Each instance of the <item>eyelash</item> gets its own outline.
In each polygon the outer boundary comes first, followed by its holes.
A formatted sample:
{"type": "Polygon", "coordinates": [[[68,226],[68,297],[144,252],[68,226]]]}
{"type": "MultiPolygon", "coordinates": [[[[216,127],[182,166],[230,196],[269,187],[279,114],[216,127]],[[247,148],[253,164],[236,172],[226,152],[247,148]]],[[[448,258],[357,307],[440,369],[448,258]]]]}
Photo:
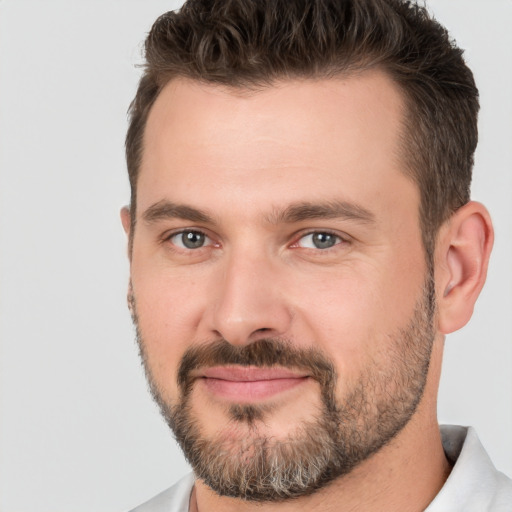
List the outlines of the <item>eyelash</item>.
{"type": "Polygon", "coordinates": [[[289,247],[294,248],[300,248],[321,253],[326,253],[336,249],[336,247],[349,243],[347,237],[343,236],[336,232],[324,229],[320,229],[318,230],[311,230],[307,232],[303,232],[298,235],[295,239],[296,241],[289,247]],[[314,235],[327,235],[335,238],[336,240],[333,246],[323,248],[301,247],[299,244],[301,240],[302,240],[309,236],[313,236],[314,235]]]}
{"type": "MultiPolygon", "coordinates": [[[[310,251],[314,251],[320,253],[326,253],[336,249],[337,246],[350,243],[346,236],[343,236],[338,233],[328,230],[322,229],[324,230],[312,230],[300,233],[294,237],[294,242],[288,246],[293,249],[301,248],[310,251]],[[303,247],[299,244],[301,240],[314,235],[327,235],[335,238],[335,243],[331,246],[323,248],[317,247],[303,247]]],[[[204,230],[190,228],[166,234],[162,238],[162,243],[169,243],[176,251],[194,252],[211,247],[218,247],[221,245],[215,242],[204,230]],[[210,243],[195,248],[187,247],[181,247],[171,240],[174,238],[188,233],[203,236],[205,239],[210,241],[210,243]]]]}
{"type": "Polygon", "coordinates": [[[210,236],[201,229],[195,229],[189,228],[167,234],[162,238],[162,243],[169,243],[178,250],[185,251],[197,251],[205,248],[211,246],[219,245],[220,244],[215,244],[210,236]],[[181,247],[172,241],[173,238],[187,234],[187,233],[191,234],[202,235],[206,239],[213,243],[211,243],[194,248],[181,247]]]}

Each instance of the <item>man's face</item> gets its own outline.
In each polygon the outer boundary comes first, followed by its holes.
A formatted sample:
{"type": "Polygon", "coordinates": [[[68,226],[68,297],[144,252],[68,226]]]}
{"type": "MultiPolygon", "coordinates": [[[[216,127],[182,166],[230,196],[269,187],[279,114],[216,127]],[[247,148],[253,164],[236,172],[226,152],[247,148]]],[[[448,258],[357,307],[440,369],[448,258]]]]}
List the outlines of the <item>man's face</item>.
{"type": "Polygon", "coordinates": [[[419,191],[405,174],[400,156],[400,141],[403,106],[399,91],[385,75],[375,72],[345,79],[285,82],[254,92],[229,90],[184,80],[173,80],[160,94],[150,114],[145,134],[144,153],[138,184],[136,222],[131,266],[132,300],[145,366],[155,395],[199,476],[220,493],[260,500],[304,495],[352,468],[387,443],[406,424],[414,412],[424,388],[433,337],[431,284],[427,272],[418,219],[419,191]],[[306,483],[289,475],[327,459],[322,475],[315,475],[306,483]],[[280,488],[270,491],[267,472],[280,473],[280,488]],[[283,482],[293,480],[286,492],[283,482]],[[257,468],[265,468],[260,480],[257,468]]]}

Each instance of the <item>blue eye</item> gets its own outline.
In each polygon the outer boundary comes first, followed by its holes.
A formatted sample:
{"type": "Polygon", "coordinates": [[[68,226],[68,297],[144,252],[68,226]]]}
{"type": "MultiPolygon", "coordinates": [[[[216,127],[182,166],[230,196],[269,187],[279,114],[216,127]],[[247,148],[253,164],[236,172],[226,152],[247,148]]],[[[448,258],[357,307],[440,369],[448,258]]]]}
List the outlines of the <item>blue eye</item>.
{"type": "Polygon", "coordinates": [[[338,236],[328,232],[313,232],[301,237],[298,243],[299,247],[314,249],[328,249],[335,246],[341,242],[341,238],[338,236]]]}
{"type": "Polygon", "coordinates": [[[188,230],[172,235],[169,239],[173,244],[180,248],[189,250],[198,249],[211,244],[210,238],[200,231],[188,230]]]}

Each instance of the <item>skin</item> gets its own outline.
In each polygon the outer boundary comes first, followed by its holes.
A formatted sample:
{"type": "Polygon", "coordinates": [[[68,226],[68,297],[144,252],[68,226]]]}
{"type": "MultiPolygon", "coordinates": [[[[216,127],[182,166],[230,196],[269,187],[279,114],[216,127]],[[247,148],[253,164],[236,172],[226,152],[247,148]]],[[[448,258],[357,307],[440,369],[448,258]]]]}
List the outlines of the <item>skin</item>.
{"type": "MultiPolygon", "coordinates": [[[[347,78],[319,80],[285,81],[257,92],[238,91],[176,78],[163,89],[151,111],[145,133],[143,158],[137,189],[138,200],[131,261],[131,279],[140,326],[153,376],[170,404],[178,398],[176,372],[181,358],[188,347],[222,338],[235,345],[246,345],[264,337],[283,336],[301,348],[318,347],[334,364],[340,376],[336,393],[341,402],[364,370],[376,364],[389,365],[386,348],[390,335],[406,325],[421,294],[427,268],[418,222],[419,190],[405,174],[399,148],[404,106],[400,91],[385,74],[374,71],[347,78]],[[366,214],[364,219],[349,215],[283,219],[282,212],[299,203],[322,205],[339,201],[366,214]],[[167,201],[205,212],[209,219],[159,214],[148,220],[148,214],[167,201]],[[207,234],[206,246],[193,250],[182,247],[179,232],[187,229],[207,234]],[[337,243],[329,249],[317,249],[311,243],[311,232],[332,232],[337,243]]],[[[351,472],[315,494],[290,502],[265,504],[265,511],[310,510],[424,510],[437,493],[451,470],[442,450],[436,414],[436,400],[445,334],[465,325],[484,281],[492,240],[492,227],[485,207],[473,202],[460,209],[440,228],[435,257],[437,312],[435,320],[436,334],[425,392],[416,413],[394,440],[351,472]]],[[[276,439],[283,439],[298,422],[312,419],[319,408],[318,384],[307,379],[299,385],[262,399],[272,404],[272,412],[258,428],[276,439]]],[[[216,394],[206,386],[196,385],[191,402],[204,434],[250,435],[250,429],[228,433],[226,406],[233,400],[216,394]]],[[[218,496],[200,481],[196,482],[190,510],[250,511],[259,505],[218,496]]],[[[121,211],[126,233],[131,231],[129,210],[121,211]]]]}

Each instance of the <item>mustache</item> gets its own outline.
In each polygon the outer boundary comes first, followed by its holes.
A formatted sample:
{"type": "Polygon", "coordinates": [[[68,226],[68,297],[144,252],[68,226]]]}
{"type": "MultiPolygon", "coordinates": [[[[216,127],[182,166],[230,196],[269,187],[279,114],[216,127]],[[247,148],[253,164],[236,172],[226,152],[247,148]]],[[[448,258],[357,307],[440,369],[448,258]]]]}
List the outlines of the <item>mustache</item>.
{"type": "Polygon", "coordinates": [[[269,338],[259,340],[244,346],[236,346],[223,339],[189,348],[184,354],[180,363],[178,371],[178,384],[185,394],[189,391],[194,379],[190,374],[195,370],[216,366],[237,365],[243,366],[266,367],[278,366],[307,372],[313,378],[318,381],[323,389],[334,386],[337,377],[334,365],[320,350],[313,348],[304,349],[293,346],[289,340],[278,338],[269,338]]]}

